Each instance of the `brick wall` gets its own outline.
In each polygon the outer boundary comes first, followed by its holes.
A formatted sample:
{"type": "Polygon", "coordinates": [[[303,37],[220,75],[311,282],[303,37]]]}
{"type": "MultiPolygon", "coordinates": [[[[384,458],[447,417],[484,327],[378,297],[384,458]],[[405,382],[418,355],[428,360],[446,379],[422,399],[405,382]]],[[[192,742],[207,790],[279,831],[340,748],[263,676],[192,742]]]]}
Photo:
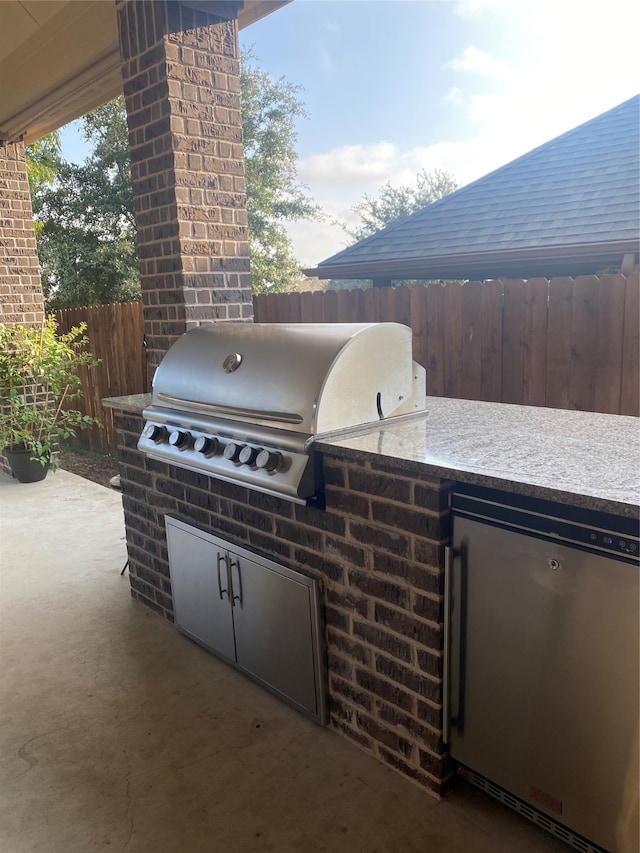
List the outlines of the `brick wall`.
{"type": "MultiPolygon", "coordinates": [[[[0,323],[8,324],[19,323],[29,326],[40,324],[44,317],[44,307],[31,201],[25,158],[25,147],[22,142],[12,143],[0,143],[0,323]]],[[[0,452],[0,473],[10,475],[10,469],[5,457],[0,452]]]]}
{"type": "Polygon", "coordinates": [[[194,324],[224,320],[252,320],[253,310],[250,277],[240,95],[237,19],[227,20],[168,1],[120,0],[117,5],[125,99],[127,110],[146,335],[150,365],[154,368],[173,341],[194,324]]]}
{"type": "Polygon", "coordinates": [[[25,159],[24,143],[0,144],[0,322],[33,325],[39,324],[44,319],[44,308],[31,202],[25,159]]]}
{"type": "Polygon", "coordinates": [[[116,417],[120,454],[132,597],[169,620],[173,618],[164,519],[166,513],[289,566],[321,578],[325,613],[331,726],[343,736],[430,791],[440,793],[451,774],[442,738],[442,549],[447,538],[446,481],[415,479],[389,468],[324,456],[327,510],[309,508],[144,458],[135,448],[142,425],[141,417],[121,414],[116,417]]]}

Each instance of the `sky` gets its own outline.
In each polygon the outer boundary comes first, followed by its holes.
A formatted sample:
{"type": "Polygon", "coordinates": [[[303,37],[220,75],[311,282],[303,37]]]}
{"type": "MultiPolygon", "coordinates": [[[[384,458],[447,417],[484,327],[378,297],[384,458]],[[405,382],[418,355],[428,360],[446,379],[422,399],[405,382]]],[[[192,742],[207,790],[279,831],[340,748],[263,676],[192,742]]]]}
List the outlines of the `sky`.
{"type": "MultiPolygon", "coordinates": [[[[344,248],[350,242],[338,222],[356,223],[353,207],[367,194],[374,197],[388,181],[395,186],[414,185],[418,171],[445,168],[463,186],[633,96],[640,90],[640,73],[636,36],[640,22],[640,3],[633,0],[358,0],[296,0],[240,32],[241,48],[252,47],[258,65],[272,77],[296,84],[308,115],[297,122],[298,177],[310,197],[325,211],[325,221],[292,223],[288,228],[296,258],[304,266],[312,266],[344,248]]],[[[63,155],[71,160],[85,157],[76,123],[62,132],[63,155]]]]}

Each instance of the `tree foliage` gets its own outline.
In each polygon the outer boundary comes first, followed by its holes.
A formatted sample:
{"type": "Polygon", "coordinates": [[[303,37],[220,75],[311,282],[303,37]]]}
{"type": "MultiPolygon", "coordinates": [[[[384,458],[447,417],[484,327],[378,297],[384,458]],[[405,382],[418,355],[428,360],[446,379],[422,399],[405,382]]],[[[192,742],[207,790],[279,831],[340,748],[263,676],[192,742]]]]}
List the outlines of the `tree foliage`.
{"type": "Polygon", "coordinates": [[[293,256],[291,244],[283,223],[288,221],[317,218],[320,214],[319,208],[310,201],[297,181],[296,172],[297,161],[295,119],[307,116],[299,96],[300,87],[281,78],[275,81],[256,65],[253,53],[249,50],[243,53],[241,65],[241,89],[251,267],[254,292],[273,292],[293,289],[303,278],[299,265],[293,256]]]}
{"type": "Polygon", "coordinates": [[[34,212],[40,224],[37,234],[43,289],[48,309],[100,304],[141,298],[137,260],[137,246],[124,100],[122,96],[83,117],[83,135],[92,147],[90,155],[81,166],[60,160],[54,186],[42,188],[33,195],[34,212]]]}
{"type": "Polygon", "coordinates": [[[377,197],[366,195],[353,209],[361,222],[353,229],[346,229],[354,243],[371,235],[449,194],[458,188],[457,180],[449,172],[435,168],[431,173],[423,169],[417,176],[415,186],[393,187],[389,181],[381,188],[377,197]]]}
{"type": "Polygon", "coordinates": [[[59,131],[48,134],[26,148],[25,157],[31,197],[54,183],[61,164],[61,149],[59,131]]]}
{"type": "MultiPolygon", "coordinates": [[[[35,173],[43,176],[32,183],[32,191],[44,293],[50,309],[140,299],[140,289],[127,126],[124,100],[121,96],[83,117],[83,135],[91,146],[91,153],[81,166],[53,157],[58,148],[46,138],[28,149],[35,173]],[[48,163],[51,171],[43,171],[48,163]]],[[[241,87],[251,268],[254,292],[294,289],[303,278],[284,227],[286,221],[319,216],[319,210],[308,198],[296,179],[295,120],[305,115],[298,88],[283,78],[276,81],[256,66],[252,52],[246,51],[241,62],[241,87]]]]}

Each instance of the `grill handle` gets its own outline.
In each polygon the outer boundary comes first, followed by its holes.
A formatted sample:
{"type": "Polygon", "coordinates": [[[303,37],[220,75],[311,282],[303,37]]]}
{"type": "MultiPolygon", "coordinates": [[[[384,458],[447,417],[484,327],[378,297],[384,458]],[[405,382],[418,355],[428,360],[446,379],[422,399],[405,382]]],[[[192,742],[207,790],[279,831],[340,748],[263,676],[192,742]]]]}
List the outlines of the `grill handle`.
{"type": "Polygon", "coordinates": [[[230,569],[231,591],[230,595],[231,605],[235,607],[237,601],[242,607],[242,584],[240,570],[240,564],[239,560],[230,559],[230,569]]]}
{"type": "Polygon", "coordinates": [[[226,554],[218,552],[217,555],[217,577],[219,594],[220,600],[222,600],[225,593],[230,600],[229,585],[229,579],[228,558],[226,554]],[[223,588],[222,584],[221,565],[224,562],[225,570],[226,584],[227,584],[226,588],[223,588]]]}

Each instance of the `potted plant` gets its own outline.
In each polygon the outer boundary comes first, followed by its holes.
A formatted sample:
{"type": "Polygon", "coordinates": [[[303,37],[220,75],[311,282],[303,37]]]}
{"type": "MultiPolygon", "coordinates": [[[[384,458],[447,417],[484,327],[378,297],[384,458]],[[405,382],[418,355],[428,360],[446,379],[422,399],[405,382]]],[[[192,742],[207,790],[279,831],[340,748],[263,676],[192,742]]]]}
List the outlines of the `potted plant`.
{"type": "Polygon", "coordinates": [[[52,455],[58,440],[74,436],[77,429],[83,429],[99,422],[94,418],[68,407],[69,402],[82,396],[80,369],[85,366],[94,366],[98,363],[87,348],[86,323],[75,326],[68,332],[58,336],[55,319],[48,315],[40,326],[29,327],[18,324],[8,325],[0,324],[0,445],[16,478],[24,483],[44,479],[49,468],[56,469],[58,460],[52,455]]]}

